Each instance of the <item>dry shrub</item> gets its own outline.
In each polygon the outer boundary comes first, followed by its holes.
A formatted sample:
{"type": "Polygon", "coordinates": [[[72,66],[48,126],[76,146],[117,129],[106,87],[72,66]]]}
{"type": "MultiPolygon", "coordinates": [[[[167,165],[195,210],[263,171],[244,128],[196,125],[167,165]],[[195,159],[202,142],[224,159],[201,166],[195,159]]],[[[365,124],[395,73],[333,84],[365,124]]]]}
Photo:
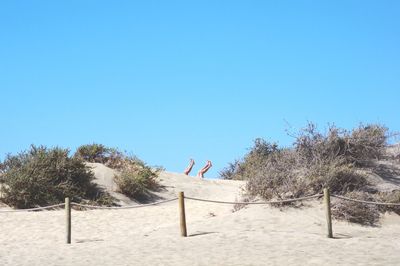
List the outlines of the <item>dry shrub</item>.
{"type": "MultiPolygon", "coordinates": [[[[399,190],[388,193],[380,193],[379,196],[379,200],[382,202],[393,203],[400,204],[400,192],[399,190]]],[[[381,212],[393,212],[399,215],[400,215],[400,206],[388,206],[380,205],[379,208],[381,212]]]]}
{"type": "Polygon", "coordinates": [[[347,153],[350,158],[355,162],[361,165],[375,159],[381,159],[385,154],[385,149],[387,145],[388,134],[388,130],[386,127],[379,125],[368,125],[366,126],[361,126],[353,130],[347,138],[349,139],[349,143],[347,153]]]}
{"type": "MultiPolygon", "coordinates": [[[[361,125],[350,132],[331,125],[325,134],[318,131],[315,124],[310,123],[296,135],[293,148],[279,148],[276,143],[269,143],[262,139],[256,139],[254,145],[243,159],[236,161],[220,172],[220,176],[227,179],[247,180],[247,193],[252,196],[259,196],[267,200],[277,200],[295,198],[320,193],[325,186],[333,193],[343,195],[353,192],[362,191],[368,191],[369,186],[365,174],[358,169],[371,165],[371,162],[384,156],[388,135],[386,127],[379,125],[361,125]]],[[[345,214],[349,208],[342,204],[338,208],[343,207],[343,217],[358,221],[352,218],[354,213],[345,214]]],[[[372,220],[366,219],[367,224],[372,220]]],[[[372,211],[373,207],[367,207],[372,211]]]]}
{"type": "MultiPolygon", "coordinates": [[[[347,164],[341,164],[341,162],[333,160],[329,162],[319,164],[304,166],[300,164],[295,151],[286,149],[278,150],[263,159],[262,165],[251,164],[251,173],[248,179],[247,185],[247,189],[250,194],[254,196],[260,196],[267,200],[276,199],[287,199],[300,197],[313,194],[320,193],[324,187],[328,187],[333,193],[344,194],[350,191],[359,190],[363,189],[368,183],[365,177],[354,169],[353,165],[347,164]]],[[[243,168],[248,169],[249,165],[243,168]]]]}
{"type": "Polygon", "coordinates": [[[284,199],[296,197],[303,195],[307,191],[303,191],[304,185],[304,179],[298,178],[292,160],[292,152],[285,150],[277,151],[272,155],[265,158],[262,163],[260,162],[261,167],[255,164],[247,165],[245,169],[248,171],[251,169],[246,186],[248,193],[253,196],[260,196],[266,200],[277,199],[284,199]]]}
{"type": "Polygon", "coordinates": [[[295,148],[302,162],[308,164],[317,164],[324,161],[330,161],[334,159],[341,158],[344,162],[354,164],[361,166],[367,164],[372,160],[382,158],[385,153],[385,149],[388,136],[388,129],[380,125],[361,125],[351,131],[338,128],[333,125],[329,127],[327,134],[323,134],[318,131],[315,124],[310,123],[296,135],[295,148]]]}
{"type": "Polygon", "coordinates": [[[310,192],[315,193],[319,193],[325,188],[330,188],[331,193],[340,194],[345,194],[352,191],[362,190],[369,185],[366,178],[363,174],[357,172],[353,165],[349,164],[341,164],[337,162],[333,161],[333,162],[325,164],[314,166],[308,170],[307,176],[307,180],[309,180],[308,186],[312,188],[310,192]]]}
{"type": "MultiPolygon", "coordinates": [[[[250,198],[244,198],[243,197],[242,202],[246,202],[244,203],[238,203],[234,204],[232,211],[232,212],[236,212],[246,207],[248,205],[245,203],[250,202],[250,198]]],[[[237,202],[238,201],[237,197],[235,201],[237,202]]]]}
{"type": "MultiPolygon", "coordinates": [[[[341,220],[345,220],[350,222],[373,226],[378,224],[380,216],[380,212],[379,207],[375,205],[359,203],[351,201],[343,200],[339,199],[332,204],[332,214],[334,218],[341,220]]],[[[377,201],[375,196],[365,192],[355,192],[348,192],[345,196],[350,198],[355,199],[367,201],[377,201]]]]}
{"type": "Polygon", "coordinates": [[[228,163],[228,166],[223,169],[219,172],[220,178],[228,180],[230,180],[234,179],[239,180],[240,176],[237,169],[240,167],[240,163],[239,160],[236,160],[232,163],[228,163]]]}

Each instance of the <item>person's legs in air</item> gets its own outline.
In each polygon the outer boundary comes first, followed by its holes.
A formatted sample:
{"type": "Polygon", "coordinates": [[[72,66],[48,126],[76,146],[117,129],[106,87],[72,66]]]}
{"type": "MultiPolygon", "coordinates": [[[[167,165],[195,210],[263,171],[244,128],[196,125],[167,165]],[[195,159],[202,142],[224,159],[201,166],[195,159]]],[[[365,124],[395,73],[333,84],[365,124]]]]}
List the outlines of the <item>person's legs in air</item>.
{"type": "Polygon", "coordinates": [[[193,159],[190,159],[190,162],[187,168],[185,169],[184,174],[189,175],[189,174],[191,171],[195,163],[193,159]]]}
{"type": "Polygon", "coordinates": [[[204,174],[212,167],[212,165],[211,161],[208,160],[206,165],[198,172],[197,176],[201,178],[204,178],[204,174]]]}

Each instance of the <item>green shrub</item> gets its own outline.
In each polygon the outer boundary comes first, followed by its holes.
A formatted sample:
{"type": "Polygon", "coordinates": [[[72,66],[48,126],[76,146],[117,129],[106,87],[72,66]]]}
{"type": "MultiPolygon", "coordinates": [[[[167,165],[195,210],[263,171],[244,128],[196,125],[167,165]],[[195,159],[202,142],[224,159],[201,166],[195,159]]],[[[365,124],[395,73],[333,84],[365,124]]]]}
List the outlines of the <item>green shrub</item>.
{"type": "Polygon", "coordinates": [[[94,176],[88,167],[80,159],[68,157],[69,149],[53,148],[49,149],[42,146],[31,146],[30,150],[21,153],[17,155],[8,155],[2,164],[3,173],[2,176],[2,188],[3,200],[6,204],[19,208],[26,208],[56,204],[63,202],[65,197],[69,197],[74,201],[79,201],[86,199],[95,201],[98,199],[104,199],[106,195],[91,182],[94,176]]]}
{"type": "Polygon", "coordinates": [[[136,161],[140,161],[139,159],[133,156],[127,156],[122,152],[115,148],[106,147],[105,145],[101,144],[97,144],[93,143],[95,144],[90,144],[79,146],[73,157],[79,158],[87,162],[96,163],[101,163],[111,168],[116,169],[123,169],[126,165],[136,161]]]}
{"type": "Polygon", "coordinates": [[[158,187],[158,171],[154,171],[149,167],[141,163],[135,162],[126,167],[122,170],[120,174],[115,175],[115,180],[119,188],[120,192],[130,197],[135,199],[139,199],[146,198],[149,194],[149,190],[156,190],[158,187]]]}
{"type": "Polygon", "coordinates": [[[104,145],[100,144],[92,143],[94,144],[83,145],[77,148],[77,150],[75,153],[74,157],[80,158],[85,161],[95,163],[105,163],[110,152],[110,148],[105,147],[104,145]]]}
{"type": "Polygon", "coordinates": [[[259,138],[254,141],[254,146],[250,150],[243,160],[237,160],[233,163],[231,163],[225,168],[219,172],[221,178],[226,179],[243,180],[247,180],[261,171],[264,167],[264,165],[270,161],[271,156],[277,155],[280,151],[276,143],[269,143],[263,139],[259,138]]]}
{"type": "Polygon", "coordinates": [[[150,167],[146,166],[145,163],[135,156],[129,156],[121,152],[117,149],[107,147],[101,144],[90,144],[88,145],[83,145],[78,148],[74,156],[76,158],[80,158],[88,162],[93,162],[102,163],[111,168],[119,170],[120,174],[115,175],[114,179],[118,186],[120,192],[132,198],[137,199],[144,198],[149,195],[149,191],[156,189],[158,186],[158,174],[161,168],[153,171],[150,167]]]}
{"type": "Polygon", "coordinates": [[[89,144],[78,147],[73,157],[80,158],[86,162],[97,163],[101,163],[107,165],[108,167],[116,169],[122,167],[123,162],[126,156],[115,148],[106,147],[106,145],[93,143],[94,144],[89,144]]]}

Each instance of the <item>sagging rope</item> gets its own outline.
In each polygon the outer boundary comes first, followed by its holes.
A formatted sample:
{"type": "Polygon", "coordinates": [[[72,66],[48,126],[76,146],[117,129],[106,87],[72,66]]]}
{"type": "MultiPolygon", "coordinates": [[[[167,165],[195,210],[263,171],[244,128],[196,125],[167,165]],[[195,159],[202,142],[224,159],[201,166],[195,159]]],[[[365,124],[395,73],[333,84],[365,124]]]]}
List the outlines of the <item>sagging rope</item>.
{"type": "Polygon", "coordinates": [[[333,197],[344,200],[360,203],[374,205],[391,206],[400,206],[400,203],[391,203],[379,202],[367,201],[355,199],[350,198],[342,196],[336,195],[331,195],[331,197],[333,197]]]}
{"type": "MultiPolygon", "coordinates": [[[[257,205],[276,204],[293,202],[307,200],[320,197],[323,195],[321,194],[318,194],[310,196],[293,199],[290,199],[278,201],[258,202],[236,202],[220,201],[204,199],[189,197],[185,196],[185,198],[190,200],[206,202],[224,204],[230,204],[234,205],[236,204],[257,205]]],[[[147,204],[130,206],[114,207],[109,207],[90,205],[83,204],[72,202],[71,205],[74,206],[91,209],[130,209],[146,207],[151,206],[158,205],[174,201],[179,198],[173,198],[168,200],[147,204]]],[[[13,212],[34,211],[48,209],[64,206],[66,204],[60,204],[49,206],[29,209],[9,210],[0,211],[0,213],[5,212],[13,212]]]]}
{"type": "Polygon", "coordinates": [[[22,209],[4,210],[0,210],[0,213],[17,212],[23,212],[36,211],[49,209],[53,209],[59,207],[61,207],[65,205],[65,203],[61,203],[59,204],[53,205],[41,207],[26,209],[22,209]]]}
{"type": "Polygon", "coordinates": [[[299,198],[282,200],[281,201],[277,201],[257,202],[234,202],[222,201],[212,200],[202,199],[198,198],[190,197],[185,196],[185,199],[189,199],[190,200],[206,202],[224,204],[234,204],[253,205],[261,205],[274,204],[287,203],[306,200],[317,198],[323,196],[323,194],[315,194],[317,195],[308,196],[299,198]]]}
{"type": "Polygon", "coordinates": [[[179,198],[174,198],[163,201],[146,204],[138,205],[125,206],[117,207],[109,207],[90,205],[81,204],[73,202],[72,201],[71,205],[85,208],[92,209],[129,209],[145,207],[151,206],[158,205],[174,201],[178,199],[179,198]]]}
{"type": "MultiPolygon", "coordinates": [[[[291,199],[277,201],[255,202],[237,202],[223,201],[204,199],[192,197],[185,196],[184,198],[189,200],[205,202],[221,204],[229,204],[233,205],[237,204],[250,205],[264,205],[275,204],[290,203],[292,202],[308,200],[321,197],[324,195],[322,194],[317,194],[315,195],[291,199]]],[[[72,202],[71,205],[84,208],[93,209],[131,209],[159,205],[177,200],[179,198],[173,198],[166,200],[147,204],[126,206],[116,207],[109,207],[90,205],[83,204],[72,202]]],[[[388,206],[400,206],[400,203],[392,203],[378,202],[359,200],[337,195],[330,195],[333,197],[343,200],[366,204],[388,206]]],[[[41,207],[26,209],[0,210],[0,213],[21,212],[39,211],[42,210],[53,209],[59,207],[63,207],[66,203],[62,203],[53,205],[41,207]]]]}
{"type": "MultiPolygon", "coordinates": [[[[177,200],[179,198],[173,198],[163,201],[161,201],[148,204],[138,205],[125,206],[117,207],[108,207],[91,205],[79,204],[80,203],[71,202],[71,206],[76,206],[89,209],[129,209],[145,207],[163,204],[177,200]]],[[[49,206],[41,207],[26,209],[3,210],[0,210],[0,213],[17,212],[26,212],[43,210],[56,208],[65,206],[65,203],[60,203],[62,204],[58,204],[49,206]]]]}

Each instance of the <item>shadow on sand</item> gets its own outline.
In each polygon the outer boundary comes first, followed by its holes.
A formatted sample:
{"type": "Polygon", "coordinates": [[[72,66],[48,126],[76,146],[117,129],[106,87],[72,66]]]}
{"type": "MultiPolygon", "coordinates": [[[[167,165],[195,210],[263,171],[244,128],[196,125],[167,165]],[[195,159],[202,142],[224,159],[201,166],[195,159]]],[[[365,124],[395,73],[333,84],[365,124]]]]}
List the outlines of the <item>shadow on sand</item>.
{"type": "Polygon", "coordinates": [[[188,235],[188,237],[193,237],[205,235],[214,234],[219,233],[217,232],[199,232],[197,233],[196,233],[188,235]]]}
{"type": "Polygon", "coordinates": [[[398,167],[391,165],[380,164],[375,167],[374,172],[387,182],[400,186],[400,170],[398,167]]]}

